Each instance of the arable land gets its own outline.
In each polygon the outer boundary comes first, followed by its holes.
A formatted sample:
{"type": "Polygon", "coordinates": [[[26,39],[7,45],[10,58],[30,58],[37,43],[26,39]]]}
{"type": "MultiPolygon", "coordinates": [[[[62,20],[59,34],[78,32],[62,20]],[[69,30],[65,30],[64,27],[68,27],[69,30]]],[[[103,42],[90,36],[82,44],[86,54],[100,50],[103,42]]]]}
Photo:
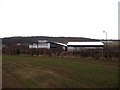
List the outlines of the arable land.
{"type": "Polygon", "coordinates": [[[78,58],[80,59],[72,58],[65,58],[49,57],[31,56],[3,55],[2,58],[2,75],[3,81],[2,79],[3,87],[4,88],[117,88],[118,86],[118,61],[114,60],[116,61],[106,60],[106,61],[90,59],[86,59],[78,58]]]}

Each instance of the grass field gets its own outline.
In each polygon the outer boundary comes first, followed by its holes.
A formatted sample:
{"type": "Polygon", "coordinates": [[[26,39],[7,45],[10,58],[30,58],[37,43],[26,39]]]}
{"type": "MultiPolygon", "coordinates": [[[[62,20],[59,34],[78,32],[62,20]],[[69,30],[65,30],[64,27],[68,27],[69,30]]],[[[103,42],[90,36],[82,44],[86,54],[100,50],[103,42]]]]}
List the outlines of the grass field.
{"type": "Polygon", "coordinates": [[[118,71],[117,62],[115,61],[108,61],[90,60],[79,59],[61,58],[54,58],[31,56],[13,56],[3,55],[3,88],[107,88],[114,88],[118,87],[118,71]]]}

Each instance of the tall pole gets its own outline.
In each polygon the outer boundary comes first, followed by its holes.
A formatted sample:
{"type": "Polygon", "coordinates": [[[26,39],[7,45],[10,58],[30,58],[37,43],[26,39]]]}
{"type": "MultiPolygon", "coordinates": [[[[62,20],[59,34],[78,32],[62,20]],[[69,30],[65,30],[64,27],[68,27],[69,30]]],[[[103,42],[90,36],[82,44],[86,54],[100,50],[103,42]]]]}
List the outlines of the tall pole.
{"type": "Polygon", "coordinates": [[[106,34],[106,47],[107,45],[107,32],[105,31],[102,32],[106,34]]]}
{"type": "Polygon", "coordinates": [[[107,44],[107,31],[106,33],[106,46],[107,44]]]}

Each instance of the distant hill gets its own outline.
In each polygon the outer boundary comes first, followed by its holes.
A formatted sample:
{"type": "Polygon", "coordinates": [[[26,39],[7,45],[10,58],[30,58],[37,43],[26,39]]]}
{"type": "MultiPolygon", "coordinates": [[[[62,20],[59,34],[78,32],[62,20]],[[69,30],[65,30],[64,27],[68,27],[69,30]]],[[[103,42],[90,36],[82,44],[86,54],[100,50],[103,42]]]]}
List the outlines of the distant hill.
{"type": "Polygon", "coordinates": [[[7,45],[9,45],[19,43],[28,45],[29,43],[36,42],[39,40],[46,40],[54,42],[58,42],[65,43],[65,44],[70,41],[100,41],[97,39],[93,39],[81,37],[54,37],[40,36],[32,36],[30,37],[12,37],[2,38],[2,44],[7,45]]]}

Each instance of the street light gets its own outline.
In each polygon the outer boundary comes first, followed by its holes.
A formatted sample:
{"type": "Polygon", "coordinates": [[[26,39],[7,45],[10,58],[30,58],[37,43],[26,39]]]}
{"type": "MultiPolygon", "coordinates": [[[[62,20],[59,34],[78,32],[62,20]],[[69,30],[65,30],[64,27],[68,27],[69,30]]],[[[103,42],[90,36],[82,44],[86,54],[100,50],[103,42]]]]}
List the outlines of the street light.
{"type": "Polygon", "coordinates": [[[106,46],[107,44],[107,32],[105,31],[102,32],[106,34],[106,46]]]}

